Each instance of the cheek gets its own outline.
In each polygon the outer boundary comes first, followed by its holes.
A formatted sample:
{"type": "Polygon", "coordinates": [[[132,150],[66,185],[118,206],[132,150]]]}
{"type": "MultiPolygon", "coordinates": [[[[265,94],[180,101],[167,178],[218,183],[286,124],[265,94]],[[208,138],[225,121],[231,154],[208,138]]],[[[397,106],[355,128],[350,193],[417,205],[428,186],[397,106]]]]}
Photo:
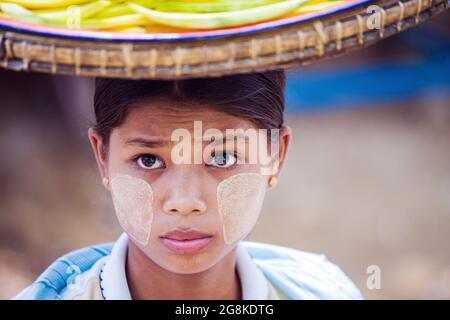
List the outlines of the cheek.
{"type": "Polygon", "coordinates": [[[265,181],[262,175],[255,173],[243,173],[228,178],[224,180],[218,185],[217,192],[218,210],[222,220],[224,239],[227,244],[233,243],[245,237],[252,229],[256,223],[263,203],[265,192],[265,181]]]}
{"type": "Polygon", "coordinates": [[[119,223],[128,235],[141,245],[147,245],[149,240],[153,217],[153,192],[151,186],[145,180],[127,175],[117,175],[111,181],[111,190],[113,202],[119,223]]]}

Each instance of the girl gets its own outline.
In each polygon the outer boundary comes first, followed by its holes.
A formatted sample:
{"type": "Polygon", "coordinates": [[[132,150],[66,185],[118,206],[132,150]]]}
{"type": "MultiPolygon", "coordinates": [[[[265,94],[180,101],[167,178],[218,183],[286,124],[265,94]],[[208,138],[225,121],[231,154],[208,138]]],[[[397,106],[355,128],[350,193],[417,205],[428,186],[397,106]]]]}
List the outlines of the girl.
{"type": "Polygon", "coordinates": [[[96,123],[87,133],[106,189],[110,192],[118,220],[125,232],[115,243],[90,247],[69,254],[57,260],[33,284],[18,295],[17,299],[259,299],[361,299],[359,291],[339,268],[320,255],[268,244],[243,241],[251,231],[260,213],[266,191],[275,186],[285,162],[291,138],[291,130],[283,121],[285,75],[281,70],[269,72],[172,81],[141,81],[110,79],[97,79],[94,100],[96,123]]]}

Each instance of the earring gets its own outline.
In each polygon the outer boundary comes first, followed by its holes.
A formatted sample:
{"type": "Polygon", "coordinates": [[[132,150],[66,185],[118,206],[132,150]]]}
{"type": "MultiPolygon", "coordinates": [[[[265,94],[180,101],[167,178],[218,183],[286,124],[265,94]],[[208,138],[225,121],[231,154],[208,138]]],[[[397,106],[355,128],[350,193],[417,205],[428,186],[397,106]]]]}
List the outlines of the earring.
{"type": "Polygon", "coordinates": [[[108,189],[109,189],[109,179],[106,177],[105,176],[102,180],[102,182],[105,188],[108,189]]]}
{"type": "Polygon", "coordinates": [[[275,187],[277,185],[278,181],[277,177],[276,176],[272,176],[270,177],[268,182],[270,187],[275,187]]]}

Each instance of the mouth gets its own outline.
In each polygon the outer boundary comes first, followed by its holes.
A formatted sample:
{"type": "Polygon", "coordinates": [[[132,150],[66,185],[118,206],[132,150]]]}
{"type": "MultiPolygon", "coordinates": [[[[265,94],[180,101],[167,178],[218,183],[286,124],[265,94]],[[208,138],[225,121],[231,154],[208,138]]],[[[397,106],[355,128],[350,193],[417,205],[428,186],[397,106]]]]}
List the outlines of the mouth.
{"type": "Polygon", "coordinates": [[[172,252],[179,254],[190,254],[195,253],[201,250],[207,246],[212,240],[213,236],[198,231],[193,229],[184,230],[180,229],[176,229],[171,231],[160,237],[160,239],[164,246],[172,252]]]}

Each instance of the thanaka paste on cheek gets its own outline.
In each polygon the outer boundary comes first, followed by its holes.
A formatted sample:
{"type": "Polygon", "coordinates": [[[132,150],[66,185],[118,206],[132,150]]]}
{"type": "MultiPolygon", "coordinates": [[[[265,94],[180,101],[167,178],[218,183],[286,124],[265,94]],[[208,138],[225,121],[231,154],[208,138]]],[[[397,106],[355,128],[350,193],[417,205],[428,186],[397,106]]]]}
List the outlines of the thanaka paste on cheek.
{"type": "Polygon", "coordinates": [[[127,234],[138,243],[142,245],[147,245],[149,241],[153,217],[153,200],[154,198],[152,189],[149,183],[142,179],[127,175],[117,175],[111,181],[111,190],[113,202],[119,223],[127,234]]]}
{"type": "Polygon", "coordinates": [[[255,173],[242,173],[230,177],[220,182],[217,188],[217,197],[219,214],[222,220],[224,239],[225,243],[230,244],[242,239],[250,232],[256,223],[260,213],[264,198],[265,192],[265,179],[261,174],[255,173]]]}

